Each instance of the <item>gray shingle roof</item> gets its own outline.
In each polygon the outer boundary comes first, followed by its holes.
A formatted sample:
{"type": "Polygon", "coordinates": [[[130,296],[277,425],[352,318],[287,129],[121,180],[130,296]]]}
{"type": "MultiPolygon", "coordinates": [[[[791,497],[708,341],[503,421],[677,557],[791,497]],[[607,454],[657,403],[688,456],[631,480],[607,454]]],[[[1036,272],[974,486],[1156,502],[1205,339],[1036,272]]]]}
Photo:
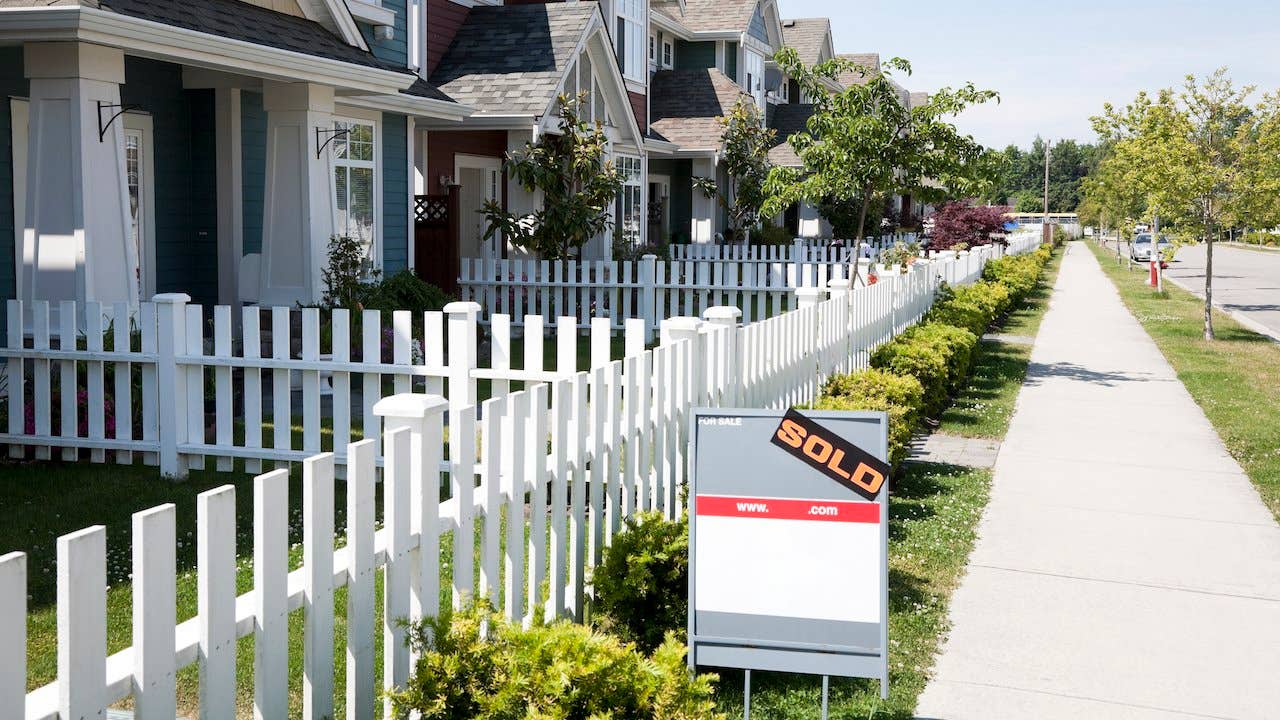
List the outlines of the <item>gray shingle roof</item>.
{"type": "Polygon", "coordinates": [[[99,7],[123,15],[264,46],[375,68],[406,72],[406,86],[411,80],[406,69],[376,58],[369,52],[350,45],[316,22],[271,10],[237,0],[200,0],[196,2],[175,2],[171,0],[98,0],[99,7]]]}
{"type": "Polygon", "coordinates": [[[808,120],[813,114],[813,104],[783,104],[770,107],[768,125],[776,131],[775,144],[768,154],[770,162],[775,166],[798,167],[802,165],[800,159],[788,141],[790,136],[806,129],[808,120]]]}
{"type": "Polygon", "coordinates": [[[713,149],[720,147],[723,131],[719,119],[727,115],[741,98],[750,98],[739,85],[716,69],[664,70],[654,75],[651,85],[651,127],[659,135],[684,149],[713,149]]]}
{"type": "Polygon", "coordinates": [[[841,53],[838,57],[847,59],[864,68],[869,72],[865,76],[860,73],[853,71],[842,72],[837,79],[840,84],[846,87],[865,84],[874,73],[878,73],[881,68],[879,53],[841,53]]]}
{"type": "Polygon", "coordinates": [[[818,62],[822,51],[826,46],[826,42],[831,33],[831,27],[829,18],[803,18],[782,21],[782,27],[784,44],[795,49],[804,64],[811,66],[818,62]]]}
{"type": "Polygon", "coordinates": [[[471,9],[464,24],[455,35],[451,45],[430,77],[430,82],[455,101],[474,107],[478,113],[513,115],[541,115],[553,100],[559,81],[574,58],[574,52],[598,6],[595,2],[504,6],[477,6],[471,9]]]}
{"type": "Polygon", "coordinates": [[[677,0],[656,0],[650,4],[652,8],[675,20],[691,31],[696,32],[730,31],[740,32],[746,29],[750,24],[759,0],[685,0],[683,13],[677,0]]]}

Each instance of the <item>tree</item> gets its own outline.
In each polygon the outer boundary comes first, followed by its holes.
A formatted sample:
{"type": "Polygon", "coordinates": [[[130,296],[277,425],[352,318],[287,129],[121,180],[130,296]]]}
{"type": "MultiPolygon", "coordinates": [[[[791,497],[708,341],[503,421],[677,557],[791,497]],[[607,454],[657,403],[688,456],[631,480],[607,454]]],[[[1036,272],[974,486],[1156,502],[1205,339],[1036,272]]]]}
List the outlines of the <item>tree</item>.
{"type": "Polygon", "coordinates": [[[770,169],[768,155],[777,131],[765,127],[764,120],[756,103],[748,97],[742,97],[728,115],[719,119],[723,128],[720,164],[725,169],[729,187],[721,190],[713,178],[694,177],[693,184],[708,197],[716,197],[725,209],[729,228],[735,238],[741,237],[758,223],[761,207],[764,202],[764,184],[770,169]]]}
{"type": "Polygon", "coordinates": [[[1247,102],[1253,87],[1236,88],[1223,67],[1201,81],[1188,75],[1181,90],[1163,89],[1153,98],[1141,92],[1134,103],[1119,111],[1107,104],[1102,115],[1094,119],[1095,128],[1104,140],[1115,143],[1106,162],[1144,198],[1148,216],[1159,216],[1163,224],[1186,230],[1206,244],[1204,339],[1214,340],[1212,316],[1213,244],[1223,220],[1249,210],[1251,193],[1241,189],[1253,168],[1265,173],[1265,159],[1260,157],[1255,147],[1259,131],[1256,114],[1247,102]]]}
{"type": "Polygon", "coordinates": [[[941,250],[955,248],[966,249],[991,243],[993,234],[1002,232],[1007,221],[1005,214],[1010,209],[1003,206],[969,206],[962,203],[954,202],[943,205],[934,215],[933,239],[930,247],[941,250]]]}
{"type": "Polygon", "coordinates": [[[829,203],[858,208],[857,238],[865,236],[867,213],[878,198],[881,202],[895,194],[910,194],[924,200],[936,200],[947,193],[957,196],[975,195],[991,182],[983,148],[971,136],[963,135],[948,120],[970,106],[998,99],[996,92],[976,89],[971,83],[955,90],[944,87],[919,106],[907,107],[891,75],[897,71],[910,76],[910,65],[901,58],[889,59],[876,74],[844,58],[836,58],[808,67],[793,48],[784,48],[774,57],[783,74],[797,82],[805,95],[813,99],[814,109],[804,129],[788,139],[800,159],[802,168],[774,167],[765,184],[766,200],[761,214],[774,216],[796,202],[829,203]],[[860,72],[867,82],[853,83],[836,93],[826,85],[844,71],[860,72]]]}
{"type": "MultiPolygon", "coordinates": [[[[1038,136],[1028,152],[1012,145],[994,153],[1002,160],[995,187],[984,199],[994,204],[1007,204],[1018,207],[1018,212],[1042,212],[1044,208],[1044,164],[1046,141],[1038,136]],[[1031,206],[1031,198],[1035,199],[1035,206],[1031,206]]],[[[1049,175],[1049,212],[1075,212],[1082,200],[1082,182],[1097,166],[1098,150],[1095,145],[1068,140],[1060,140],[1050,148],[1049,175]]]]}
{"type": "Polygon", "coordinates": [[[543,200],[540,207],[527,217],[508,213],[498,201],[488,201],[481,210],[487,221],[486,240],[498,234],[516,246],[527,249],[548,260],[567,260],[588,241],[609,230],[613,224],[610,209],[625,180],[607,157],[608,142],[602,123],[591,124],[581,118],[579,108],[587,99],[587,93],[575,97],[561,95],[558,100],[559,131],[544,133],[536,144],[529,143],[522,151],[509,155],[506,165],[507,173],[527,191],[541,193],[543,200]]]}

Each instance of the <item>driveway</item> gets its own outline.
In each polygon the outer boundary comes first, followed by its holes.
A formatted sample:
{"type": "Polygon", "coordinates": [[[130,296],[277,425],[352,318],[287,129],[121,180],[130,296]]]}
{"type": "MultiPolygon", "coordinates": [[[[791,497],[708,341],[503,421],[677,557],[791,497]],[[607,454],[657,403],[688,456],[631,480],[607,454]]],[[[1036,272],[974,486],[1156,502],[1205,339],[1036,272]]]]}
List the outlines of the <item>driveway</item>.
{"type": "MultiPolygon", "coordinates": [[[[1215,244],[1214,259],[1213,297],[1215,306],[1227,311],[1253,330],[1267,334],[1280,342],[1280,251],[1251,250],[1215,244]]],[[[1165,278],[1201,297],[1204,293],[1206,249],[1204,245],[1182,247],[1177,253],[1176,260],[1165,273],[1165,278]]]]}

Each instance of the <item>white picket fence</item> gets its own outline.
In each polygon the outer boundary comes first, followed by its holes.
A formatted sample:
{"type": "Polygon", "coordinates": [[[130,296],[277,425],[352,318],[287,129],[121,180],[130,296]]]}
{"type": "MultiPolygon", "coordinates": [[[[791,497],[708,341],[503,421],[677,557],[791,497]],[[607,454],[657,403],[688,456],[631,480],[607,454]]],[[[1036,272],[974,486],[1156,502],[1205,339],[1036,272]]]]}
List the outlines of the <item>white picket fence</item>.
{"type": "MultiPolygon", "coordinates": [[[[393,363],[319,360],[316,317],[304,322],[303,359],[281,349],[259,359],[255,344],[231,354],[229,312],[214,310],[214,353],[205,352],[200,312],[177,296],[162,296],[142,324],[142,341],[103,351],[89,333],[87,349],[75,349],[77,308],[61,306],[60,324],[67,349],[47,350],[47,307],[34,306],[38,348],[8,347],[11,402],[30,362],[34,396],[46,399],[38,436],[11,431],[2,439],[14,449],[60,447],[64,457],[125,460],[135,451],[178,473],[212,455],[222,468],[230,458],[303,462],[303,565],[288,571],[288,469],[278,468],[254,479],[253,590],[236,596],[235,486],[205,492],[198,498],[197,547],[198,616],[178,624],[175,618],[175,510],[171,504],[136,514],[133,521],[133,647],[106,656],[106,532],[92,527],[58,539],[58,680],[28,694],[26,688],[26,558],[21,552],[0,557],[0,705],[10,717],[43,720],[101,717],[104,707],[132,696],[140,720],[173,719],[176,669],[199,664],[201,717],[233,717],[236,698],[236,638],[254,635],[254,700],[257,717],[285,717],[288,705],[288,624],[291,611],[304,611],[304,718],[333,717],[334,652],[346,652],[346,718],[390,717],[389,708],[376,706],[376,688],[404,687],[413,663],[399,620],[433,615],[443,589],[455,607],[481,596],[514,621],[583,616],[591,570],[625,518],[642,509],[678,516],[685,479],[690,411],[701,406],[784,408],[813,399],[828,374],[865,367],[873,350],[924,315],[955,258],[916,263],[904,274],[886,274],[874,285],[854,288],[839,278],[826,289],[800,288],[796,310],[742,326],[739,307],[712,308],[705,319],[675,318],[662,323],[662,344],[646,350],[639,320],[629,321],[624,359],[609,357],[609,319],[594,319],[590,371],[573,370],[575,318],[561,318],[560,372],[543,372],[541,345],[527,345],[523,370],[503,369],[506,316],[495,316],[494,368],[476,368],[476,307],[465,303],[448,312],[448,365],[438,345],[414,364],[410,316],[394,315],[393,363]],[[62,433],[50,434],[51,369],[74,385],[79,364],[90,372],[90,435],[100,436],[103,382],[92,379],[108,364],[142,365],[143,398],[160,427],[145,426],[142,440],[114,437],[80,437],[78,422],[62,422],[62,433]],[[269,372],[276,398],[289,398],[292,370],[302,375],[304,448],[292,449],[288,433],[274,432],[275,447],[264,450],[230,436],[231,370],[244,370],[245,388],[261,390],[259,373],[269,372]],[[336,394],[358,375],[368,389],[365,440],[334,442],[335,452],[316,453],[320,376],[331,371],[336,394]],[[348,524],[342,547],[335,547],[334,482],[345,464],[348,524]],[[215,441],[196,442],[189,428],[205,432],[203,383],[213,375],[215,441]],[[347,589],[345,648],[334,648],[334,591],[347,589]],[[382,626],[374,627],[374,581],[380,571],[384,581],[382,626]],[[380,461],[384,501],[381,529],[375,527],[374,496],[380,461]],[[476,408],[476,380],[492,380],[492,397],[476,408]],[[385,657],[380,673],[373,665],[376,632],[381,634],[385,657]],[[452,533],[452,562],[440,563],[441,537],[452,533]]],[[[365,316],[365,351],[373,352],[377,319],[365,316]]],[[[443,314],[424,317],[428,337],[439,337],[443,314]]],[[[10,328],[21,327],[22,306],[10,303],[10,328]]],[[[88,308],[87,326],[98,329],[100,308],[88,308]]],[[[245,398],[245,425],[261,425],[245,398]]],[[[75,405],[63,404],[63,418],[75,419],[75,405]]],[[[289,329],[283,319],[274,329],[273,340],[289,329]]],[[[996,252],[974,252],[982,263],[996,252]]]]}
{"type": "Polygon", "coordinates": [[[720,245],[708,243],[676,244],[667,247],[672,261],[698,260],[786,262],[834,262],[836,258],[860,257],[875,259],[883,250],[894,247],[898,243],[910,244],[920,241],[916,233],[898,233],[875,237],[869,237],[861,241],[806,238],[797,238],[789,245],[720,245]]]}

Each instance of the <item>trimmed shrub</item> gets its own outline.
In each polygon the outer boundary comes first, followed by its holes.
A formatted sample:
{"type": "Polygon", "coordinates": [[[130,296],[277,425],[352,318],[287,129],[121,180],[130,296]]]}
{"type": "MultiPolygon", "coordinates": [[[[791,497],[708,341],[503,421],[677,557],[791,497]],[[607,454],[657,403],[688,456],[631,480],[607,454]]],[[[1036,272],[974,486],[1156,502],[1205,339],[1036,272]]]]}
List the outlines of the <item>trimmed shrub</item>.
{"type": "Polygon", "coordinates": [[[1010,292],[1003,284],[989,281],[980,281],[972,285],[949,290],[946,296],[938,300],[933,307],[926,315],[925,322],[934,322],[964,328],[978,337],[1001,315],[1010,307],[1010,292]]]}
{"type": "Polygon", "coordinates": [[[947,399],[948,377],[948,358],[942,347],[937,344],[913,341],[911,335],[905,334],[877,349],[871,357],[871,367],[899,375],[913,377],[921,384],[923,392],[922,412],[927,416],[933,416],[944,407],[947,399]]]}
{"type": "Polygon", "coordinates": [[[947,359],[947,386],[950,391],[955,391],[960,388],[971,369],[978,338],[975,334],[964,328],[936,322],[927,322],[910,329],[907,334],[911,335],[910,341],[920,342],[939,347],[947,359]]]}
{"type": "Polygon", "coordinates": [[[851,374],[835,376],[828,380],[821,396],[812,407],[817,410],[864,411],[884,411],[889,416],[889,454],[891,464],[896,467],[906,458],[911,438],[919,422],[924,392],[920,382],[913,377],[898,375],[878,369],[871,369],[851,374]]]}
{"type": "Polygon", "coordinates": [[[906,459],[909,451],[909,444],[917,426],[918,412],[916,408],[895,404],[884,398],[866,397],[855,399],[844,396],[822,396],[812,405],[812,409],[819,410],[854,411],[882,411],[887,414],[889,423],[888,434],[889,460],[891,465],[896,468],[906,459]]]}
{"type": "Polygon", "coordinates": [[[653,652],[670,632],[682,639],[686,636],[688,616],[688,529],[687,516],[671,522],[658,512],[639,514],[626,519],[623,531],[613,538],[611,545],[605,548],[601,564],[593,571],[592,580],[595,591],[595,623],[602,629],[634,643],[644,652],[653,652]]]}
{"type": "Polygon", "coordinates": [[[685,645],[671,634],[651,657],[644,655],[628,642],[568,621],[526,629],[475,609],[425,619],[409,628],[409,644],[421,654],[405,690],[389,694],[396,716],[417,712],[423,720],[490,720],[598,718],[621,720],[723,720],[724,716],[716,711],[713,698],[716,675],[693,676],[685,662],[685,645]]]}
{"type": "Polygon", "coordinates": [[[1012,302],[1019,302],[1035,289],[1040,273],[1047,261],[1051,251],[1046,247],[1031,253],[1015,256],[1008,256],[989,262],[984,269],[983,278],[988,281],[1000,283],[1008,289],[1012,302]]]}

